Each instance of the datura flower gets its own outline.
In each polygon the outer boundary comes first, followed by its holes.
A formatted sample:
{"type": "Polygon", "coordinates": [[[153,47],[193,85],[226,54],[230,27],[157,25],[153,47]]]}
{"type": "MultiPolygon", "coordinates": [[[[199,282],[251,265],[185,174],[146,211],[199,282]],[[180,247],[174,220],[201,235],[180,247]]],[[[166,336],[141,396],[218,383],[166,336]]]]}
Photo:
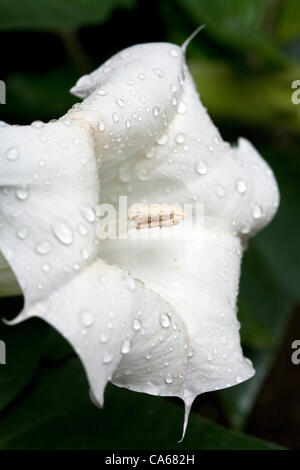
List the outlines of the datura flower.
{"type": "Polygon", "coordinates": [[[12,324],[37,316],[53,326],[71,343],[85,367],[93,401],[102,406],[105,386],[110,381],[120,387],[155,395],[180,397],[186,406],[185,429],[192,402],[198,394],[233,386],[250,378],[255,373],[251,362],[242,355],[236,308],[242,254],[248,238],[260,230],[271,220],[278,206],[279,193],[272,171],[249,141],[241,138],[235,148],[224,142],[201,103],[185,61],[185,48],[167,43],[150,43],[130,47],[117,54],[89,75],[82,77],[70,92],[83,99],[59,119],[46,124],[38,121],[26,126],[0,124],[0,248],[4,258],[0,258],[0,268],[4,285],[2,292],[13,293],[11,268],[24,296],[24,308],[12,324]],[[99,205],[117,207],[120,196],[127,197],[129,223],[119,229],[116,237],[98,236],[99,205]],[[203,223],[184,232],[182,237],[175,237],[187,215],[182,207],[194,203],[203,206],[203,223]],[[170,238],[145,236],[168,227],[170,238]],[[151,224],[152,214],[157,223],[151,224]]]}

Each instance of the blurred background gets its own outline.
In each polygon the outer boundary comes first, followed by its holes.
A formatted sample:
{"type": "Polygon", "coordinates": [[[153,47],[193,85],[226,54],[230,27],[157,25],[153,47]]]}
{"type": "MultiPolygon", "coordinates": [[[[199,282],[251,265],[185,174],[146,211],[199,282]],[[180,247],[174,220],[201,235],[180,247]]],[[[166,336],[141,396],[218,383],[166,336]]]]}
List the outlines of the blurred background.
{"type": "MultiPolygon", "coordinates": [[[[0,0],[0,79],[6,81],[7,105],[0,105],[0,119],[10,123],[27,124],[36,119],[47,121],[60,116],[77,100],[67,92],[80,76],[91,71],[121,49],[136,43],[166,41],[181,44],[201,23],[207,26],[191,43],[188,50],[188,63],[204,103],[224,138],[234,143],[240,135],[252,141],[274,170],[280,186],[281,202],[279,211],[272,223],[250,242],[243,264],[239,303],[242,342],[245,353],[254,363],[257,375],[247,382],[224,391],[209,393],[197,398],[184,442],[177,444],[181,432],[183,408],[180,401],[148,396],[108,386],[104,410],[100,411],[90,403],[85,375],[72,350],[56,332],[39,320],[31,320],[12,329],[0,323],[0,338],[7,343],[7,364],[0,367],[0,449],[274,449],[284,447],[300,450],[300,366],[292,363],[292,342],[300,337],[300,182],[299,144],[300,140],[300,104],[292,104],[292,82],[300,79],[300,2],[295,0],[87,0],[0,0]]],[[[13,317],[22,306],[22,298],[1,298],[0,303],[1,317],[13,317]]]]}

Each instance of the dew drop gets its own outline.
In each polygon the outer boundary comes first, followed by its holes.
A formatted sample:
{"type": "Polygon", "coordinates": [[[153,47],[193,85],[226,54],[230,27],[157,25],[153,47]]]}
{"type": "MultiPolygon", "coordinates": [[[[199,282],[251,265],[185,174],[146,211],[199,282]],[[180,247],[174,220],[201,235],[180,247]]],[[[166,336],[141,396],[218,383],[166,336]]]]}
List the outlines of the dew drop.
{"type": "Polygon", "coordinates": [[[178,135],[177,133],[176,139],[175,137],[176,143],[181,144],[185,141],[185,137],[183,133],[179,133],[178,135]]]}
{"type": "Polygon", "coordinates": [[[47,255],[51,250],[51,245],[50,243],[46,241],[42,241],[36,245],[36,250],[38,254],[43,255],[47,255]]]}
{"type": "Polygon", "coordinates": [[[120,98],[119,100],[118,98],[116,102],[117,104],[120,108],[124,108],[125,102],[124,104],[124,100],[120,98]]]}
{"type": "Polygon", "coordinates": [[[153,107],[152,113],[154,117],[156,117],[160,114],[160,110],[158,106],[154,106],[156,107],[153,107]]]}
{"type": "Polygon", "coordinates": [[[86,236],[88,234],[88,230],[86,226],[83,224],[79,224],[77,228],[78,232],[81,236],[86,236]]]}
{"type": "Polygon", "coordinates": [[[105,125],[103,121],[101,120],[99,121],[98,122],[98,126],[97,126],[99,131],[102,132],[105,130],[105,125]]]}
{"type": "Polygon", "coordinates": [[[104,344],[105,343],[107,343],[109,337],[108,337],[107,333],[103,332],[101,334],[100,332],[99,338],[100,342],[104,344]]]}
{"type": "Polygon", "coordinates": [[[246,192],[247,188],[246,184],[243,179],[238,179],[235,186],[238,193],[243,194],[246,192]]]}
{"type": "Polygon", "coordinates": [[[223,198],[225,194],[225,191],[223,186],[221,185],[217,185],[215,191],[216,195],[220,198],[223,198]]]}
{"type": "Polygon", "coordinates": [[[153,71],[153,72],[157,77],[162,78],[165,76],[164,72],[163,70],[159,68],[155,68],[153,71]]]}
{"type": "Polygon", "coordinates": [[[74,238],[72,229],[69,226],[65,221],[61,220],[58,220],[53,223],[51,227],[54,234],[58,240],[60,242],[65,245],[71,245],[73,242],[74,238]]]}
{"type": "Polygon", "coordinates": [[[163,134],[156,139],[157,144],[161,145],[165,145],[168,141],[168,136],[165,134],[163,134]]]}
{"type": "Polygon", "coordinates": [[[106,96],[107,94],[106,90],[102,89],[100,89],[97,91],[97,95],[100,96],[106,96]]]}
{"type": "Polygon", "coordinates": [[[160,316],[160,323],[163,328],[167,328],[169,327],[171,323],[170,316],[168,313],[162,313],[160,316]]]}
{"type": "Polygon", "coordinates": [[[165,383],[168,384],[172,384],[173,382],[173,376],[170,374],[168,374],[165,378],[165,383]]]}
{"type": "Polygon", "coordinates": [[[186,103],[180,102],[177,108],[177,112],[180,114],[182,114],[186,113],[187,109],[186,105],[184,104],[186,103]]]}
{"type": "Polygon", "coordinates": [[[208,170],[208,166],[206,162],[204,160],[200,160],[196,165],[195,170],[198,174],[202,176],[206,174],[208,170]]]}
{"type": "Polygon", "coordinates": [[[18,159],[20,155],[19,149],[15,147],[11,147],[11,148],[7,150],[6,154],[5,154],[7,159],[10,161],[14,161],[18,159]]]}
{"type": "Polygon", "coordinates": [[[41,121],[37,120],[35,122],[34,120],[31,124],[31,127],[36,128],[41,128],[45,126],[45,123],[41,121]]]}
{"type": "Polygon", "coordinates": [[[121,353],[124,354],[128,354],[130,352],[131,348],[131,344],[129,340],[127,339],[125,339],[122,344],[121,347],[121,353]]]}
{"type": "Polygon", "coordinates": [[[80,321],[82,325],[86,327],[90,327],[94,322],[94,318],[92,314],[86,311],[84,311],[80,313],[80,321]]]}
{"type": "Polygon", "coordinates": [[[261,206],[257,204],[253,206],[252,213],[252,217],[257,220],[261,218],[263,214],[263,211],[261,206]]]}
{"type": "Polygon", "coordinates": [[[28,188],[26,187],[16,188],[16,196],[18,200],[24,201],[28,199],[30,193],[28,188]]]}
{"type": "Polygon", "coordinates": [[[107,364],[111,362],[113,358],[113,356],[109,351],[105,351],[103,354],[102,361],[104,364],[107,364]]]}
{"type": "Polygon", "coordinates": [[[136,319],[134,319],[133,322],[133,328],[136,332],[137,331],[141,329],[141,324],[140,320],[136,319]]]}
{"type": "Polygon", "coordinates": [[[81,206],[81,211],[80,211],[82,216],[87,222],[92,223],[96,220],[96,216],[95,212],[93,208],[88,206],[83,206],[82,208],[81,206]]]}
{"type": "Polygon", "coordinates": [[[44,263],[42,266],[42,271],[46,273],[50,271],[51,269],[51,265],[48,263],[44,263]]]}
{"type": "Polygon", "coordinates": [[[178,56],[178,51],[176,49],[172,49],[169,51],[169,55],[173,58],[177,58],[178,56]]]}
{"type": "Polygon", "coordinates": [[[120,119],[119,115],[117,113],[113,113],[112,116],[113,123],[114,122],[118,122],[120,119]]]}
{"type": "Polygon", "coordinates": [[[25,240],[28,236],[28,229],[25,227],[22,228],[17,231],[17,237],[21,240],[25,240]]]}

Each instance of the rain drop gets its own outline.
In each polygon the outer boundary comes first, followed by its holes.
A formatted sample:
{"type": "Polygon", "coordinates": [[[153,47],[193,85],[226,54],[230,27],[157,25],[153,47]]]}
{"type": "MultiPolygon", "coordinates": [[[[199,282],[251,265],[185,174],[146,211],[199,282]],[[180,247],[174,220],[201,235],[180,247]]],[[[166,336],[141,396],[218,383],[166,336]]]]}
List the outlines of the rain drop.
{"type": "Polygon", "coordinates": [[[121,353],[124,354],[128,354],[130,352],[131,348],[131,344],[129,340],[127,339],[125,339],[122,344],[121,347],[121,353]]]}
{"type": "Polygon", "coordinates": [[[38,254],[43,255],[47,255],[51,250],[51,246],[49,242],[45,241],[41,242],[36,245],[36,250],[38,254]]]}
{"type": "Polygon", "coordinates": [[[202,176],[206,174],[208,170],[208,166],[206,162],[204,160],[200,160],[196,165],[195,170],[198,174],[202,176]]]}
{"type": "Polygon", "coordinates": [[[168,374],[165,378],[166,385],[167,384],[172,384],[173,382],[173,376],[170,374],[168,374]]]}
{"type": "Polygon", "coordinates": [[[263,214],[263,211],[261,206],[257,204],[253,206],[252,213],[252,217],[257,220],[261,218],[263,214]]]}
{"type": "Polygon", "coordinates": [[[84,311],[80,313],[80,321],[82,325],[86,327],[90,327],[93,323],[94,322],[94,318],[92,314],[86,311],[84,311]]]}
{"type": "Polygon", "coordinates": [[[163,328],[167,328],[169,327],[171,323],[170,316],[168,313],[162,313],[160,316],[160,323],[163,328]]]}
{"type": "Polygon", "coordinates": [[[104,364],[107,364],[111,362],[113,358],[113,356],[109,351],[105,351],[103,354],[102,361],[104,364]]]}
{"type": "Polygon", "coordinates": [[[161,145],[165,145],[168,141],[168,136],[165,134],[163,134],[156,139],[157,144],[161,145]]]}
{"type": "Polygon", "coordinates": [[[6,154],[6,158],[10,161],[14,161],[18,159],[20,155],[20,154],[19,150],[15,147],[11,147],[11,148],[7,150],[6,154]]]}
{"type": "Polygon", "coordinates": [[[178,135],[177,133],[176,139],[175,137],[176,143],[181,144],[185,141],[185,137],[183,133],[179,133],[178,135]]]}
{"type": "Polygon", "coordinates": [[[17,232],[17,237],[21,240],[25,240],[28,236],[28,229],[25,227],[20,229],[17,232]]]}
{"type": "Polygon", "coordinates": [[[243,194],[246,192],[247,188],[246,184],[243,179],[238,179],[235,186],[238,193],[243,194]]]}
{"type": "Polygon", "coordinates": [[[74,238],[72,229],[71,229],[67,223],[62,220],[58,220],[53,223],[51,227],[54,234],[58,240],[60,242],[65,245],[69,245],[73,243],[74,238]]]}
{"type": "Polygon", "coordinates": [[[16,191],[16,196],[18,200],[24,201],[28,199],[29,195],[29,189],[25,187],[21,187],[23,188],[17,188],[16,191]]]}

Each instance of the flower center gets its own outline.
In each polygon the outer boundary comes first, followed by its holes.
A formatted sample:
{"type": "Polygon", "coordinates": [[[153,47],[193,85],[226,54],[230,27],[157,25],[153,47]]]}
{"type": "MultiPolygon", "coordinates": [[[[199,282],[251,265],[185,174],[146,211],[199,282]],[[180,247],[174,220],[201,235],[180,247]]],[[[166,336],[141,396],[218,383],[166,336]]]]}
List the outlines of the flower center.
{"type": "Polygon", "coordinates": [[[134,204],[129,208],[128,215],[129,227],[135,228],[138,230],[149,228],[158,227],[171,227],[180,223],[185,217],[184,211],[182,209],[166,204],[134,204]]]}

